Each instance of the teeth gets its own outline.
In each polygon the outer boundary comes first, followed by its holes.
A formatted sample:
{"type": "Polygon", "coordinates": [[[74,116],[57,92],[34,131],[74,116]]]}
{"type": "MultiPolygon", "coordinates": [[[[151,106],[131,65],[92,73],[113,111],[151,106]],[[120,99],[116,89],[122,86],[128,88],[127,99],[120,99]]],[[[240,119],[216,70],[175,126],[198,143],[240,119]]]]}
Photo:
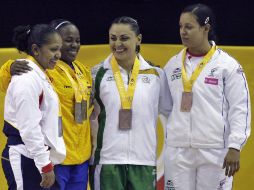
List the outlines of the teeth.
{"type": "Polygon", "coordinates": [[[125,50],[123,49],[117,49],[114,51],[119,52],[123,52],[125,50]]]}

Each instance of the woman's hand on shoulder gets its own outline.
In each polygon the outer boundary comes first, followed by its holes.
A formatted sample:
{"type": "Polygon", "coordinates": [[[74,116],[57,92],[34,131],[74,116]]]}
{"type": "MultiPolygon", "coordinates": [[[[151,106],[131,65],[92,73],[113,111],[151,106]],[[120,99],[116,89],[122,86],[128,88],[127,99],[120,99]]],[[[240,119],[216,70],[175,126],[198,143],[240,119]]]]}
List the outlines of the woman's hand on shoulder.
{"type": "Polygon", "coordinates": [[[28,65],[28,61],[24,60],[16,60],[11,64],[10,68],[10,72],[11,76],[16,75],[22,75],[23,73],[27,73],[27,72],[32,70],[32,68],[28,65]]]}

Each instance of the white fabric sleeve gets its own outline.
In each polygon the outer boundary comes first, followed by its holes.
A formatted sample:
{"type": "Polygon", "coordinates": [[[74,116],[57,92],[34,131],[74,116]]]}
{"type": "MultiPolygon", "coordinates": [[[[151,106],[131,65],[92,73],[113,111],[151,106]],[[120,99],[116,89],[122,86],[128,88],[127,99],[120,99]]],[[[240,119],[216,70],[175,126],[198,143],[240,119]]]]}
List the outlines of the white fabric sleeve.
{"type": "Polygon", "coordinates": [[[42,92],[42,88],[39,79],[32,78],[31,75],[24,74],[14,79],[13,84],[13,99],[15,103],[16,107],[16,112],[17,124],[22,139],[30,155],[34,160],[36,166],[41,173],[42,168],[50,163],[49,157],[50,153],[47,146],[45,146],[44,141],[44,137],[41,130],[40,122],[42,118],[42,114],[39,108],[39,97],[42,92]]]}
{"type": "Polygon", "coordinates": [[[102,62],[98,64],[93,67],[92,67],[91,71],[92,77],[92,96],[93,102],[95,99],[95,90],[96,92],[95,87],[95,80],[97,73],[102,66],[103,68],[103,62],[102,62]]]}
{"type": "Polygon", "coordinates": [[[165,71],[161,69],[157,69],[158,73],[159,71],[160,79],[160,91],[159,108],[159,113],[163,115],[167,118],[168,118],[172,110],[173,104],[171,93],[169,87],[166,76],[165,71]]]}
{"type": "Polygon", "coordinates": [[[246,78],[241,66],[235,63],[235,65],[232,72],[227,75],[224,82],[225,88],[225,95],[229,106],[228,115],[228,121],[230,126],[230,130],[228,142],[228,147],[233,148],[240,150],[246,142],[250,134],[251,109],[250,104],[250,98],[248,86],[246,78]]]}

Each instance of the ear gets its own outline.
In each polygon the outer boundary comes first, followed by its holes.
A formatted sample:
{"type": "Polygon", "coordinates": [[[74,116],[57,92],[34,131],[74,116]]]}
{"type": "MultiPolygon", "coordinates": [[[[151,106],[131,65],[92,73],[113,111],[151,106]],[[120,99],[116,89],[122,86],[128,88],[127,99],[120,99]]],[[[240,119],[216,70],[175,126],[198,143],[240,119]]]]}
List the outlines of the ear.
{"type": "Polygon", "coordinates": [[[31,52],[32,52],[34,56],[38,56],[39,54],[39,48],[37,44],[32,44],[31,48],[31,52]]]}
{"type": "Polygon", "coordinates": [[[206,24],[204,27],[205,31],[208,33],[210,31],[211,25],[210,24],[206,24]]]}
{"type": "Polygon", "coordinates": [[[137,37],[138,42],[137,45],[140,45],[142,40],[142,34],[139,34],[137,37]]]}

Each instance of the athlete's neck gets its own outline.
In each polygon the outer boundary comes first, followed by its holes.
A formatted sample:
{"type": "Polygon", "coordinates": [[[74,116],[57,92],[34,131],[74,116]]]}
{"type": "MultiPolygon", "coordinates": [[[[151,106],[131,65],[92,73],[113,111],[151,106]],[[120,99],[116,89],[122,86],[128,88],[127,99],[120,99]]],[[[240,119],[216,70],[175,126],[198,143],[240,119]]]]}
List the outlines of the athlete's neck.
{"type": "Polygon", "coordinates": [[[196,47],[192,47],[187,49],[187,50],[191,55],[196,56],[201,56],[206,55],[209,51],[211,49],[212,45],[207,41],[207,42],[202,45],[203,46],[196,47]]]}
{"type": "Polygon", "coordinates": [[[122,60],[117,60],[117,63],[125,70],[129,73],[132,69],[134,64],[135,58],[134,56],[134,59],[122,60]]]}

